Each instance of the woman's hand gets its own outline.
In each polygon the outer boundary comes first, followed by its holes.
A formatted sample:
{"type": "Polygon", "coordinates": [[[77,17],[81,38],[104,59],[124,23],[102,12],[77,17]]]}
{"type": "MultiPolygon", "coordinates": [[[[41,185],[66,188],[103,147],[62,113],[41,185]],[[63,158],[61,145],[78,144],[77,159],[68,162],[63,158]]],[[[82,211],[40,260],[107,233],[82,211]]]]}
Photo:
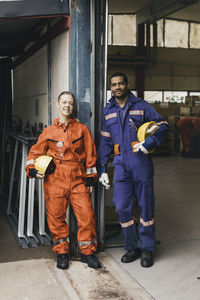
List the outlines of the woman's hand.
{"type": "Polygon", "coordinates": [[[45,175],[41,173],[38,171],[37,170],[36,178],[41,180],[44,179],[45,175]]]}

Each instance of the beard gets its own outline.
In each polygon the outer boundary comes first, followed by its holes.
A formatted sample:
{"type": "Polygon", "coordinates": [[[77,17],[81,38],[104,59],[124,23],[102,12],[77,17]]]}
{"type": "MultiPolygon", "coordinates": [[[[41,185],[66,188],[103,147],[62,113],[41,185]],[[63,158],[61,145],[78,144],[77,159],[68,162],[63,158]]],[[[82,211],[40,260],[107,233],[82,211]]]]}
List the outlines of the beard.
{"type": "Polygon", "coordinates": [[[120,89],[121,94],[117,95],[119,94],[115,93],[114,96],[119,99],[121,99],[125,98],[128,94],[128,90],[124,91],[121,91],[120,89]]]}

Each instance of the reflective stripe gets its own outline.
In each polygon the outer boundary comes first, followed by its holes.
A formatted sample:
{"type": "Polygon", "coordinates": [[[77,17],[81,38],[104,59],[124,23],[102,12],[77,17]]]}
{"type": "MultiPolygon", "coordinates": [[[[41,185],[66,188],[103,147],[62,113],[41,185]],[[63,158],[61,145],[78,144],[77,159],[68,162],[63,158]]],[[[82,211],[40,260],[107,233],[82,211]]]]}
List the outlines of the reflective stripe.
{"type": "Polygon", "coordinates": [[[101,133],[101,135],[107,137],[111,137],[109,132],[106,132],[102,130],[101,133]]]}
{"type": "Polygon", "coordinates": [[[130,226],[134,224],[134,220],[131,220],[125,223],[122,223],[120,222],[122,228],[125,228],[130,226]]]}
{"type": "Polygon", "coordinates": [[[82,241],[78,242],[79,246],[80,247],[92,244],[96,244],[97,243],[97,239],[93,239],[92,241],[82,241]]]}
{"type": "Polygon", "coordinates": [[[144,111],[142,110],[130,110],[129,113],[131,115],[144,115],[144,111]]]}
{"type": "Polygon", "coordinates": [[[140,223],[144,226],[150,226],[154,224],[154,219],[155,221],[154,217],[152,220],[145,222],[141,217],[140,219],[140,223]]]}
{"type": "Polygon", "coordinates": [[[154,134],[155,132],[155,131],[160,127],[156,124],[152,126],[146,130],[146,135],[149,134],[154,134]]]}
{"type": "Polygon", "coordinates": [[[54,239],[53,242],[54,246],[64,242],[68,242],[69,244],[69,237],[65,237],[67,238],[63,238],[55,241],[54,239]]]}
{"type": "Polygon", "coordinates": [[[166,121],[160,121],[162,122],[158,122],[157,125],[165,124],[168,125],[168,122],[166,121]]]}
{"type": "Polygon", "coordinates": [[[87,176],[88,175],[92,174],[97,173],[97,171],[96,167],[91,167],[93,168],[87,168],[86,171],[87,176]]]}
{"type": "Polygon", "coordinates": [[[30,159],[32,160],[27,161],[26,165],[34,164],[34,159],[30,159]]]}
{"type": "Polygon", "coordinates": [[[109,114],[105,116],[105,120],[107,120],[111,118],[117,117],[117,113],[113,113],[109,114]]]}

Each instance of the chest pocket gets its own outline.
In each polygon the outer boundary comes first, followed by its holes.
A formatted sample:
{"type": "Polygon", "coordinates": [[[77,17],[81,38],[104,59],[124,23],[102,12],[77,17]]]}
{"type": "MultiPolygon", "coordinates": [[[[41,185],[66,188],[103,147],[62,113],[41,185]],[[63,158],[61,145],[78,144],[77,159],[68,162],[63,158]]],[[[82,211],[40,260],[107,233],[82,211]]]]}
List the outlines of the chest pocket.
{"type": "Polygon", "coordinates": [[[52,150],[57,151],[57,143],[61,142],[60,141],[52,139],[48,139],[48,148],[52,150]]]}
{"type": "Polygon", "coordinates": [[[72,144],[74,144],[79,141],[83,139],[85,137],[83,136],[82,136],[78,138],[77,139],[72,141],[72,144]]]}
{"type": "Polygon", "coordinates": [[[144,116],[142,115],[130,115],[129,113],[129,125],[134,124],[137,129],[143,124],[144,120],[144,116]]]}
{"type": "Polygon", "coordinates": [[[80,153],[83,149],[84,141],[84,137],[82,134],[82,136],[75,138],[72,140],[72,143],[74,151],[80,153]]]}
{"type": "Polygon", "coordinates": [[[137,137],[137,132],[139,128],[143,123],[144,116],[142,114],[138,115],[133,115],[129,114],[128,119],[129,134],[130,138],[131,141],[135,141],[138,140],[137,137]]]}

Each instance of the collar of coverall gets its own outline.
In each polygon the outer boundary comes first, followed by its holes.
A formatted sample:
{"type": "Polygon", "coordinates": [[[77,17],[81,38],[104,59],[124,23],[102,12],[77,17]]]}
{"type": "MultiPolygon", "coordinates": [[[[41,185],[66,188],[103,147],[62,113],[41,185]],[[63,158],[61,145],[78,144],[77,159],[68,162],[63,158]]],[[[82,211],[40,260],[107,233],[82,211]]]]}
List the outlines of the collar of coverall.
{"type": "MultiPolygon", "coordinates": [[[[127,102],[131,103],[128,105],[132,105],[130,104],[134,103],[138,102],[142,99],[137,97],[130,91],[129,92],[129,96],[127,102]]],[[[111,106],[116,106],[117,104],[117,102],[114,96],[112,96],[109,102],[110,102],[111,106]]]]}
{"type": "MultiPolygon", "coordinates": [[[[55,119],[54,118],[54,123],[57,127],[61,127],[65,128],[66,126],[66,124],[62,123],[61,123],[59,118],[55,119]]],[[[68,124],[70,124],[76,122],[76,121],[77,120],[72,118],[68,120],[68,124]]]]}

